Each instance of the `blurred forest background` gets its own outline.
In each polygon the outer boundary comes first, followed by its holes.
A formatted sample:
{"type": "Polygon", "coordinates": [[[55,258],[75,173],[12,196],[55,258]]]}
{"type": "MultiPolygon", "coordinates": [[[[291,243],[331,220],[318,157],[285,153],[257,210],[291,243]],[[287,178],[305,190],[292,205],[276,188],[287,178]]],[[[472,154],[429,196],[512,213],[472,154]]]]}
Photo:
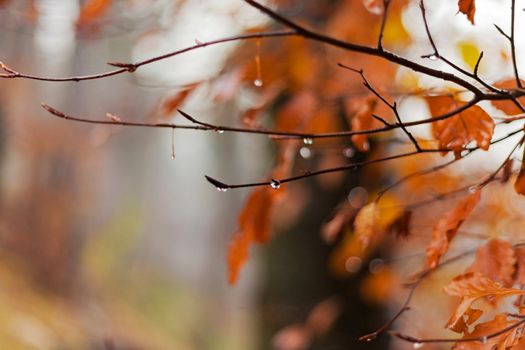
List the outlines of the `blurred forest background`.
{"type": "MultiPolygon", "coordinates": [[[[306,129],[318,132],[351,128],[348,116],[369,102],[359,76],[343,73],[336,62],[347,62],[366,71],[371,81],[394,97],[403,97],[400,109],[414,120],[430,112],[417,94],[443,84],[382,61],[293,38],[273,39],[211,46],[140,68],[137,72],[93,81],[53,83],[22,79],[0,79],[0,349],[206,349],[215,350],[258,349],[299,350],[387,349],[388,336],[371,343],[357,342],[358,337],[379,327],[393,311],[386,306],[400,295],[399,278],[384,263],[405,256],[403,272],[414,273],[414,248],[421,248],[421,235],[392,247],[389,239],[366,256],[358,256],[347,231],[337,237],[344,222],[330,221],[338,207],[346,208],[341,220],[346,220],[367,202],[373,191],[393,177],[432,163],[404,163],[388,173],[380,165],[366,170],[332,174],[294,183],[287,188],[286,199],[278,204],[274,221],[275,235],[266,246],[255,248],[236,285],[230,287],[227,276],[227,248],[249,191],[244,189],[219,193],[203,179],[206,173],[236,183],[261,179],[272,170],[279,147],[270,138],[243,134],[85,125],[55,118],[41,108],[41,101],[74,115],[90,118],[121,118],[128,121],[183,122],[176,107],[217,125],[257,125],[257,121],[288,130],[301,127],[293,118],[299,114],[306,129]]],[[[0,0],[0,60],[20,72],[49,77],[87,75],[111,69],[105,62],[135,62],[210,40],[276,26],[262,14],[238,0],[0,0]]],[[[477,33],[456,34],[471,26],[466,18],[455,17],[457,0],[429,5],[437,39],[447,54],[471,69],[483,45],[492,44],[481,72],[496,81],[509,72],[492,68],[510,59],[502,54],[505,43],[486,33],[494,22],[506,20],[497,0],[480,10],[477,33]]],[[[301,20],[333,36],[365,44],[376,43],[381,18],[367,0],[274,1],[281,12],[301,20]]],[[[417,2],[394,1],[383,43],[415,60],[429,52],[421,21],[416,21],[417,2]]],[[[294,145],[295,170],[328,168],[369,157],[347,139],[294,145]]],[[[446,187],[458,182],[458,172],[413,184],[400,198],[417,199],[435,194],[421,184],[446,187]]],[[[414,331],[429,332],[425,324],[445,315],[450,305],[444,310],[414,313],[419,322],[409,324],[414,331]]],[[[436,212],[430,210],[420,216],[418,225],[427,229],[436,212]]],[[[372,156],[386,151],[371,140],[372,156]]],[[[509,198],[499,193],[500,207],[509,208],[509,198]]],[[[441,293],[433,280],[425,293],[441,293]]],[[[480,242],[470,236],[459,249],[480,242]]],[[[459,173],[476,174],[469,163],[459,173]]],[[[416,136],[428,137],[428,131],[421,127],[416,136]]],[[[474,158],[485,171],[493,158],[484,163],[474,158]]],[[[416,303],[430,303],[418,294],[416,303]]],[[[400,199],[388,198],[384,201],[393,205],[400,199]]],[[[391,348],[400,349],[408,344],[395,343],[391,348]]],[[[503,142],[498,155],[510,146],[503,142]]],[[[522,210],[516,206],[509,218],[522,210]]]]}

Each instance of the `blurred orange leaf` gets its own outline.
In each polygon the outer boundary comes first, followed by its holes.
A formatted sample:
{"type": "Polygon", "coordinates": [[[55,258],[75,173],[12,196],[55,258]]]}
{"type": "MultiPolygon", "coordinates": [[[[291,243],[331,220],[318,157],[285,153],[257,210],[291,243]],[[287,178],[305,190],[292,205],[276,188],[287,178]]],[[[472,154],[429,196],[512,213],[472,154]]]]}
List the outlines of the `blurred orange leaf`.
{"type": "MultiPolygon", "coordinates": [[[[378,127],[378,122],[372,115],[374,111],[377,104],[377,100],[374,96],[370,96],[365,99],[359,100],[359,107],[357,107],[351,120],[351,125],[352,131],[359,131],[371,129],[378,127]]],[[[356,148],[362,152],[367,152],[369,149],[368,135],[354,135],[350,138],[354,144],[356,148]]]]}
{"type": "Polygon", "coordinates": [[[473,265],[466,271],[480,273],[496,282],[501,283],[504,287],[509,287],[513,285],[516,260],[516,255],[513,246],[509,243],[505,241],[497,239],[490,239],[485,245],[478,249],[473,265]]]}
{"type": "Polygon", "coordinates": [[[92,21],[103,14],[107,10],[111,4],[112,0],[87,0],[81,8],[80,11],[77,22],[77,24],[82,25],[86,24],[92,21]]]}
{"type": "Polygon", "coordinates": [[[377,207],[377,203],[374,201],[361,208],[359,212],[357,213],[354,224],[354,231],[356,236],[361,243],[363,250],[365,250],[369,245],[376,232],[378,232],[376,225],[376,223],[379,217],[379,211],[377,207]]]}
{"type": "MultiPolygon", "coordinates": [[[[491,102],[494,106],[504,112],[508,115],[514,115],[521,114],[524,112],[512,101],[498,101],[496,100],[491,102]]],[[[516,79],[506,79],[493,84],[496,88],[505,90],[510,89],[516,88],[516,79]]],[[[521,104],[525,103],[525,98],[521,98],[517,99],[521,104]]],[[[522,83],[525,83],[523,80],[522,83]]]]}
{"type": "Polygon", "coordinates": [[[459,228],[463,222],[470,214],[480,199],[481,191],[477,190],[458,203],[454,209],[448,212],[441,218],[433,229],[431,241],[426,250],[428,267],[434,268],[437,266],[440,259],[448,250],[450,243],[455,236],[459,228]]]}
{"type": "Polygon", "coordinates": [[[174,95],[168,98],[163,102],[162,107],[162,115],[168,116],[175,112],[185,101],[189,96],[197,87],[200,84],[193,84],[186,87],[174,95]]]}
{"type": "Polygon", "coordinates": [[[470,272],[454,278],[451,283],[446,286],[444,290],[448,295],[462,298],[460,303],[447,323],[446,327],[454,331],[459,333],[468,331],[467,325],[472,324],[481,314],[481,310],[472,309],[471,306],[476,300],[486,297],[497,298],[501,298],[513,295],[521,295],[525,294],[524,290],[503,287],[502,285],[479,273],[470,272]]]}

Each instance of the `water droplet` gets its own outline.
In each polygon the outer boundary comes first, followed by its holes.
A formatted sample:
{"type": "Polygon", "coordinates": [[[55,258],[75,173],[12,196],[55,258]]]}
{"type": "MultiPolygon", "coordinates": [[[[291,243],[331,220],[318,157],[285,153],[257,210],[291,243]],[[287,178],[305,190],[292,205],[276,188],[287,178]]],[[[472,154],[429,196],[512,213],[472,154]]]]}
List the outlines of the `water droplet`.
{"type": "Polygon", "coordinates": [[[224,132],[224,130],[219,128],[214,130],[216,131],[214,132],[220,133],[218,134],[223,134],[224,132]]]}
{"type": "Polygon", "coordinates": [[[303,138],[303,143],[306,145],[312,145],[313,143],[313,139],[311,138],[303,138]]]}
{"type": "Polygon", "coordinates": [[[229,188],[217,187],[217,191],[222,192],[226,192],[228,189],[229,188]]]}
{"type": "Polygon", "coordinates": [[[195,37],[194,41],[196,45],[202,45],[203,43],[199,40],[196,38],[195,37]]]}
{"type": "Polygon", "coordinates": [[[481,338],[481,342],[482,344],[486,344],[488,341],[488,337],[484,336],[485,337],[481,338]]]}
{"type": "Polygon", "coordinates": [[[171,141],[171,152],[172,150],[171,158],[174,160],[176,158],[175,145],[175,128],[172,128],[171,141]]]}
{"type": "Polygon", "coordinates": [[[355,273],[359,271],[362,265],[362,261],[359,257],[355,256],[352,256],[348,258],[345,263],[345,270],[351,273],[355,273]]]}
{"type": "Polygon", "coordinates": [[[413,344],[413,348],[415,349],[419,349],[423,347],[423,343],[422,343],[417,342],[413,344]]]}
{"type": "Polygon", "coordinates": [[[281,185],[280,181],[276,180],[277,179],[272,179],[270,183],[270,186],[274,189],[279,189],[281,185]]]}
{"type": "Polygon", "coordinates": [[[470,186],[468,189],[469,193],[474,193],[478,190],[478,186],[476,185],[472,185],[474,186],[470,186]]]}
{"type": "Polygon", "coordinates": [[[343,155],[347,158],[352,158],[355,154],[355,150],[352,148],[350,147],[348,147],[343,150],[343,155]]]}
{"type": "Polygon", "coordinates": [[[307,147],[301,147],[299,151],[300,154],[302,158],[307,159],[309,159],[310,158],[312,154],[311,150],[307,147]]]}
{"type": "Polygon", "coordinates": [[[428,56],[428,59],[432,61],[436,61],[440,58],[436,55],[434,54],[432,54],[428,56]]]}
{"type": "Polygon", "coordinates": [[[261,41],[260,39],[256,41],[256,46],[257,46],[255,58],[254,57],[256,68],[256,78],[254,81],[254,85],[257,87],[261,87],[263,84],[262,75],[261,62],[260,53],[261,41]]]}

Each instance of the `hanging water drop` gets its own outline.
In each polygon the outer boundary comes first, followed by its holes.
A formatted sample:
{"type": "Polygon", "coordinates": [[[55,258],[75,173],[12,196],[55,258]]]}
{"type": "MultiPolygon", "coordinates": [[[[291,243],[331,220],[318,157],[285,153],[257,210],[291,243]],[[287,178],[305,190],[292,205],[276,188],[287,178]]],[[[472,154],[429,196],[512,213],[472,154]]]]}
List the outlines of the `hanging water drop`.
{"type": "Polygon", "coordinates": [[[488,338],[489,337],[485,336],[481,338],[481,343],[483,344],[487,344],[488,340],[488,338]]]}
{"type": "Polygon", "coordinates": [[[171,158],[174,160],[176,156],[175,155],[175,128],[172,128],[171,141],[171,158]]]}
{"type": "Polygon", "coordinates": [[[313,139],[311,138],[306,137],[308,138],[303,138],[303,143],[306,145],[312,145],[313,143],[313,139]]]}
{"type": "Polygon", "coordinates": [[[228,188],[220,187],[215,188],[217,189],[217,191],[221,192],[225,192],[229,189],[228,188]]]}
{"type": "Polygon", "coordinates": [[[476,185],[472,185],[474,186],[470,186],[468,189],[469,194],[470,193],[474,193],[478,190],[478,186],[476,185]]]}
{"type": "Polygon", "coordinates": [[[257,40],[256,45],[257,45],[257,49],[255,58],[256,72],[256,78],[254,81],[254,85],[257,87],[261,87],[263,86],[262,73],[261,67],[260,52],[260,48],[261,44],[260,40],[257,40]]]}
{"type": "Polygon", "coordinates": [[[432,54],[428,56],[428,60],[429,59],[432,61],[436,61],[440,58],[435,54],[432,54]]]}
{"type": "Polygon", "coordinates": [[[419,349],[423,347],[423,343],[417,342],[413,344],[413,348],[415,349],[419,349]]]}
{"type": "Polygon", "coordinates": [[[280,181],[276,180],[277,179],[272,179],[270,183],[270,186],[274,189],[279,189],[281,185],[280,181]]]}
{"type": "Polygon", "coordinates": [[[223,134],[224,132],[224,130],[219,128],[214,130],[216,131],[214,132],[220,133],[218,134],[223,134]]]}

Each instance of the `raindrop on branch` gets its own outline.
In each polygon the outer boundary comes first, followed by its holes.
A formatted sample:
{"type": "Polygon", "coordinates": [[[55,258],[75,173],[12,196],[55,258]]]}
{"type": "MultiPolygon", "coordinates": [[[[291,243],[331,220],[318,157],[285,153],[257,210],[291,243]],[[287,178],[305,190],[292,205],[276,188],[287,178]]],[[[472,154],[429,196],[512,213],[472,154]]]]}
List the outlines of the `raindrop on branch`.
{"type": "Polygon", "coordinates": [[[281,185],[280,181],[276,180],[277,179],[272,179],[270,183],[270,186],[274,189],[279,189],[281,185]]]}
{"type": "Polygon", "coordinates": [[[313,139],[311,138],[305,137],[307,138],[303,138],[303,143],[306,145],[312,145],[313,143],[313,139]]]}

